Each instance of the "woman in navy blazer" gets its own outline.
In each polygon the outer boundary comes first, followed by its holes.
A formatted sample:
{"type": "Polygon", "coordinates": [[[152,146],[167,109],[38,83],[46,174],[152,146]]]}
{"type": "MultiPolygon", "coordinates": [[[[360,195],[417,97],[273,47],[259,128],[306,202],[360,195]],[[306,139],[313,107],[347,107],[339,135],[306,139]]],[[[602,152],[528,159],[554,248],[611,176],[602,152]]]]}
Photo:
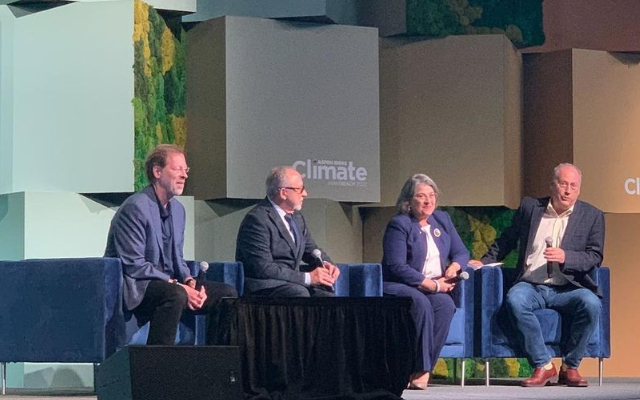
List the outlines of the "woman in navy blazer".
{"type": "Polygon", "coordinates": [[[456,285],[449,280],[456,276],[469,260],[469,254],[447,213],[435,210],[439,191],[434,181],[424,174],[415,174],[405,182],[396,203],[398,213],[388,224],[384,235],[383,246],[384,255],[382,260],[385,295],[411,297],[413,301],[411,312],[416,328],[418,343],[418,350],[416,370],[410,379],[409,389],[426,389],[431,371],[434,367],[449,331],[449,326],[455,312],[455,306],[450,293],[456,285]]]}

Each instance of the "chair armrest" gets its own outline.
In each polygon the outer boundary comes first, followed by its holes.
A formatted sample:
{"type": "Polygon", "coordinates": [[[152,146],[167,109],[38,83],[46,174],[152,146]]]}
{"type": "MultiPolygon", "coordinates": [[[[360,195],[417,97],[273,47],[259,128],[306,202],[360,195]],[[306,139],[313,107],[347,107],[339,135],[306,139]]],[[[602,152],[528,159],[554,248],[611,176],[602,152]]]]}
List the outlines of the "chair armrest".
{"type": "Polygon", "coordinates": [[[341,273],[335,285],[335,290],[336,296],[351,297],[382,297],[382,269],[380,264],[376,263],[355,263],[353,264],[338,264],[341,273]]]}
{"type": "Polygon", "coordinates": [[[492,341],[492,325],[498,312],[502,306],[503,302],[503,280],[503,272],[501,267],[483,267],[474,271],[475,300],[474,305],[474,323],[476,327],[476,332],[474,344],[475,357],[485,357],[486,354],[490,354],[490,349],[492,341]]]}
{"type": "Polygon", "coordinates": [[[125,338],[122,305],[122,269],[119,258],[78,258],[74,259],[46,259],[0,262],[0,342],[0,362],[101,362],[124,345],[125,338]]]}

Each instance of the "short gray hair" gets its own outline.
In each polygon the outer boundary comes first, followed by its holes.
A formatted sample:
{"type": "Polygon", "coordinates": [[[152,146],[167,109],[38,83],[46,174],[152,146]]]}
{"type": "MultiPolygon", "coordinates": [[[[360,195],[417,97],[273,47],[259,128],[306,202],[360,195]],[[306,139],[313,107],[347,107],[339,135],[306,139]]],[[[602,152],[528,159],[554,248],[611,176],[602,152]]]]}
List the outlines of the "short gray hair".
{"type": "Polygon", "coordinates": [[[552,182],[558,181],[561,168],[568,167],[574,168],[577,171],[581,181],[582,177],[582,173],[580,169],[576,166],[570,163],[562,163],[558,165],[553,169],[552,182]]]}
{"type": "Polygon", "coordinates": [[[411,200],[415,194],[416,188],[419,185],[429,185],[434,191],[437,196],[441,195],[437,185],[429,176],[420,173],[416,173],[407,180],[403,186],[396,202],[396,209],[398,213],[405,214],[409,214],[410,210],[410,204],[411,200]]]}
{"type": "Polygon", "coordinates": [[[276,198],[278,194],[280,189],[286,185],[285,181],[286,179],[286,173],[288,170],[295,169],[291,166],[279,166],[272,169],[268,175],[265,183],[266,185],[266,193],[268,198],[272,199],[276,198]]]}

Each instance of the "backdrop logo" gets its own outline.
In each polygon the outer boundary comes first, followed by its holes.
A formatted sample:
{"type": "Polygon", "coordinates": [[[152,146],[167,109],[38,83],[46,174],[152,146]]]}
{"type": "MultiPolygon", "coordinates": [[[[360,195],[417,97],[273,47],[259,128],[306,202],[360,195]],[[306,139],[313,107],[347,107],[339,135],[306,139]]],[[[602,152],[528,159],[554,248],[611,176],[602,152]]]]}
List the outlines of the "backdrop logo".
{"type": "Polygon", "coordinates": [[[624,189],[627,194],[632,195],[640,195],[640,177],[635,177],[637,178],[629,178],[625,180],[624,185],[624,189]]]}
{"type": "Polygon", "coordinates": [[[333,160],[315,160],[307,159],[306,161],[298,160],[293,163],[293,167],[301,174],[303,178],[310,180],[326,181],[327,185],[332,186],[350,186],[367,187],[367,177],[368,173],[366,168],[354,165],[353,161],[333,160]]]}

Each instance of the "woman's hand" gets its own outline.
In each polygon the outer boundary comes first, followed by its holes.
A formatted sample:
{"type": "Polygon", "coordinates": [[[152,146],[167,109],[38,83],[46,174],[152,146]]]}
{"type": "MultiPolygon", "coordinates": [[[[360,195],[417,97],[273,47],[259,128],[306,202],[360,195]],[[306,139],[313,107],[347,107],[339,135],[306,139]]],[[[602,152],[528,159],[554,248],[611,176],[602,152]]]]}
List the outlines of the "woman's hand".
{"type": "Polygon", "coordinates": [[[449,265],[445,271],[444,278],[447,279],[451,279],[456,277],[461,269],[461,266],[456,262],[454,262],[449,265]]]}
{"type": "Polygon", "coordinates": [[[438,279],[437,280],[440,288],[440,292],[445,293],[449,293],[455,288],[456,284],[449,281],[447,280],[450,278],[442,277],[438,279]]]}

